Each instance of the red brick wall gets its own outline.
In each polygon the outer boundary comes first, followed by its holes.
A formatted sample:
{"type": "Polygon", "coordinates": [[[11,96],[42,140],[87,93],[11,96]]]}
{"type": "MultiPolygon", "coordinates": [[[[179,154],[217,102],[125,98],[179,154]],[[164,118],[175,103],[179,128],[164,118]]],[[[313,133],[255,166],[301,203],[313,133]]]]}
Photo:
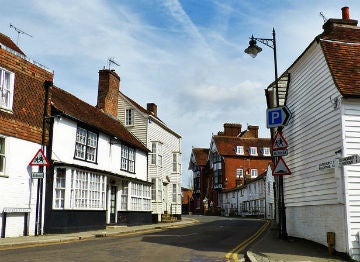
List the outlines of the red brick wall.
{"type": "Polygon", "coordinates": [[[249,170],[249,175],[251,175],[251,169],[257,169],[258,171],[258,175],[260,175],[266,171],[269,163],[271,162],[271,158],[253,158],[247,157],[249,158],[225,158],[225,175],[224,182],[226,181],[225,185],[226,189],[236,188],[236,169],[241,168],[243,168],[244,172],[244,177],[247,170],[248,172],[249,170]]]}
{"type": "Polygon", "coordinates": [[[26,60],[3,49],[0,49],[0,67],[1,67],[15,73],[13,104],[13,108],[12,112],[0,110],[0,134],[11,136],[30,141],[40,143],[42,135],[42,122],[44,103],[44,89],[43,85],[45,80],[53,81],[53,74],[37,66],[26,60]]]}
{"type": "Polygon", "coordinates": [[[112,70],[105,69],[99,71],[99,75],[98,96],[97,107],[114,116],[117,117],[118,109],[119,86],[120,81],[120,77],[116,73],[116,72],[112,70]]]}

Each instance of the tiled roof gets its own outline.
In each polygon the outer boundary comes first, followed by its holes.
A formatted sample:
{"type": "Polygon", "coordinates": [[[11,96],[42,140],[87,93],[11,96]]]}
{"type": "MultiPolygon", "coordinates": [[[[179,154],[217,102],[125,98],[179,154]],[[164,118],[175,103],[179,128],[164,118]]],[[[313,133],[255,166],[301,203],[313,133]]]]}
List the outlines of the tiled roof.
{"type": "Polygon", "coordinates": [[[343,96],[360,96],[360,28],[353,26],[343,27],[345,26],[335,26],[332,30],[319,36],[321,46],[323,51],[334,81],[339,90],[343,96]]]}
{"type": "Polygon", "coordinates": [[[61,89],[56,87],[51,87],[51,105],[56,109],[67,116],[81,122],[86,124],[108,135],[116,137],[120,140],[132,146],[142,150],[146,152],[150,151],[126,129],[121,123],[121,122],[110,116],[105,113],[99,109],[95,107],[90,105],[67,92],[61,89]]]}
{"type": "Polygon", "coordinates": [[[196,160],[196,163],[200,166],[206,166],[207,160],[208,160],[209,150],[208,148],[193,148],[192,151],[194,156],[196,160]]]}
{"type": "Polygon", "coordinates": [[[25,56],[25,52],[24,54],[23,52],[9,37],[1,33],[0,34],[0,44],[4,45],[9,48],[25,56]]]}
{"type": "Polygon", "coordinates": [[[216,135],[212,137],[214,141],[218,150],[219,154],[223,156],[237,156],[235,153],[235,146],[244,146],[244,150],[245,156],[249,156],[249,154],[247,150],[249,147],[256,147],[260,148],[265,147],[271,148],[271,139],[269,138],[246,138],[238,137],[222,136],[218,136],[216,135]]]}

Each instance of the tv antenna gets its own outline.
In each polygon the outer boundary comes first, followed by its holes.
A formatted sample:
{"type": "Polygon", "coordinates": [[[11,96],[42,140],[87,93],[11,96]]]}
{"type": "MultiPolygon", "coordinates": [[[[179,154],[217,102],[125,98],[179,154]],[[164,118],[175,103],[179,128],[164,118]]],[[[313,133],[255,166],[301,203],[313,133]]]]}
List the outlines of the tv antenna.
{"type": "Polygon", "coordinates": [[[322,12],[320,12],[320,15],[323,19],[324,23],[328,20],[322,12]]]}
{"type": "Polygon", "coordinates": [[[14,26],[10,23],[10,28],[12,28],[18,33],[16,43],[18,46],[19,35],[22,34],[32,37],[33,36],[29,34],[19,28],[18,28],[14,26]]]}
{"type": "Polygon", "coordinates": [[[109,58],[108,61],[108,67],[110,71],[111,64],[113,64],[117,66],[120,66],[115,60],[114,58],[109,58]]]}

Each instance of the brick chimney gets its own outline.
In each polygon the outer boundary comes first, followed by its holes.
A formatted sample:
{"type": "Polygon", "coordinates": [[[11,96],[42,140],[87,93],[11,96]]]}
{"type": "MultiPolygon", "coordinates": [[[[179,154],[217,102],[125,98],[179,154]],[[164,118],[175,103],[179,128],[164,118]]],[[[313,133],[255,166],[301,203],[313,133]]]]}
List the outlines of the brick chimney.
{"type": "Polygon", "coordinates": [[[153,116],[157,117],[157,105],[154,103],[148,103],[147,105],[147,109],[153,116]]]}
{"type": "Polygon", "coordinates": [[[249,132],[255,137],[253,138],[258,138],[258,134],[259,126],[255,126],[249,125],[248,128],[249,132]]]}
{"type": "Polygon", "coordinates": [[[242,125],[241,124],[225,123],[224,126],[224,130],[223,135],[226,136],[231,136],[235,137],[239,135],[241,132],[242,125]]]}
{"type": "Polygon", "coordinates": [[[118,103],[120,83],[120,78],[114,70],[104,69],[99,71],[98,97],[97,102],[97,107],[107,113],[117,118],[118,112],[118,103]]]}
{"type": "Polygon", "coordinates": [[[323,26],[324,32],[326,33],[331,31],[334,27],[339,26],[357,26],[358,22],[359,21],[350,19],[350,14],[349,7],[344,7],[340,10],[342,10],[342,19],[335,19],[331,18],[326,21],[323,26]]]}

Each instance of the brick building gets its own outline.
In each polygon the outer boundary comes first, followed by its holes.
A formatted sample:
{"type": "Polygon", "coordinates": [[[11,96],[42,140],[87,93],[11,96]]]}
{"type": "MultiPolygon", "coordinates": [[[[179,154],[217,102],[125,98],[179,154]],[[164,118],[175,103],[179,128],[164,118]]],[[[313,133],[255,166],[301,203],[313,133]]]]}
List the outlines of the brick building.
{"type": "Polygon", "coordinates": [[[42,231],[41,223],[43,216],[41,201],[37,202],[37,196],[42,194],[41,187],[42,179],[31,179],[32,168],[28,165],[36,153],[41,148],[42,140],[42,131],[45,97],[44,83],[53,81],[53,72],[28,58],[20,48],[8,37],[0,33],[0,151],[0,190],[2,196],[0,200],[0,219],[1,237],[25,235],[32,235],[42,231]],[[36,219],[39,224],[35,230],[36,219]],[[40,190],[38,195],[37,190],[40,190]]]}
{"type": "Polygon", "coordinates": [[[212,136],[207,156],[207,162],[205,166],[203,161],[201,167],[197,162],[201,159],[199,156],[200,149],[195,150],[191,156],[189,168],[193,171],[194,179],[194,195],[199,195],[202,200],[199,204],[198,209],[206,211],[208,210],[213,213],[218,212],[222,205],[219,195],[224,191],[245,185],[248,180],[254,179],[267,170],[268,164],[272,161],[271,156],[271,138],[258,138],[258,126],[249,126],[246,130],[242,131],[242,125],[238,124],[224,123],[224,130],[212,136]]]}

